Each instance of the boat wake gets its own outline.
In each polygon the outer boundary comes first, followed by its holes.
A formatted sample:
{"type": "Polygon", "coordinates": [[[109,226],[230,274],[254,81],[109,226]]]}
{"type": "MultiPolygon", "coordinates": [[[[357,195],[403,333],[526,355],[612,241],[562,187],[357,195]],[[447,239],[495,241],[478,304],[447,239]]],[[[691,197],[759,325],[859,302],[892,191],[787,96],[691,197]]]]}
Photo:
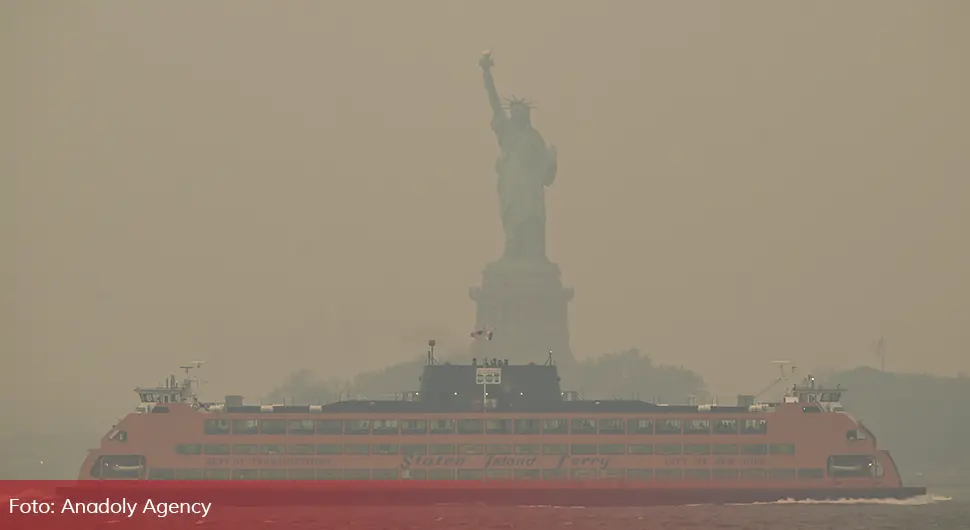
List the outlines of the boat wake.
{"type": "MultiPolygon", "coordinates": [[[[727,503],[722,506],[756,506],[779,505],[882,505],[915,506],[929,505],[941,502],[952,501],[951,497],[929,494],[906,499],[869,499],[861,498],[855,499],[849,498],[826,500],[804,500],[786,499],[769,502],[737,503],[727,503]]],[[[519,508],[570,509],[577,509],[588,508],[583,506],[526,505],[520,505],[519,508]]],[[[718,504],[687,504],[683,507],[718,506],[718,504]]]]}
{"type": "Polygon", "coordinates": [[[786,499],[770,502],[741,503],[728,505],[735,506],[770,505],[811,505],[815,504],[826,505],[887,505],[910,506],[917,506],[933,504],[953,500],[950,497],[928,494],[907,499],[867,499],[863,498],[857,499],[848,498],[825,500],[804,500],[786,499]]]}

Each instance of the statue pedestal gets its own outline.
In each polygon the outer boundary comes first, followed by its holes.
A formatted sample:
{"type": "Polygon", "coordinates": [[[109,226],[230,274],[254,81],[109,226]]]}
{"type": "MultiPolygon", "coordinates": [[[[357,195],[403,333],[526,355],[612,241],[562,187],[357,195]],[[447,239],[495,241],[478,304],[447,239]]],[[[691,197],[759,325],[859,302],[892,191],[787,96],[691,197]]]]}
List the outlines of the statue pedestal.
{"type": "Polygon", "coordinates": [[[507,359],[517,364],[535,363],[542,365],[551,349],[555,363],[562,365],[575,362],[569,344],[568,304],[573,296],[573,290],[562,286],[559,267],[548,260],[531,260],[525,261],[503,258],[487,265],[484,270],[482,286],[470,288],[470,295],[477,305],[476,329],[495,329],[493,339],[489,341],[480,340],[472,347],[475,357],[507,359]]]}

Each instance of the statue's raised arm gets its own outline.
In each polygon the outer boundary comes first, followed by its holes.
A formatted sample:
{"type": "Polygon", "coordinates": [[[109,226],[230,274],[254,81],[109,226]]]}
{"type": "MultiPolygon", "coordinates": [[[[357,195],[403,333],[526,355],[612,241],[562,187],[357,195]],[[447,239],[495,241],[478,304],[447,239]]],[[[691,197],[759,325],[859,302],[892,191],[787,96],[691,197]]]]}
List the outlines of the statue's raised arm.
{"type": "Polygon", "coordinates": [[[483,71],[484,85],[488,95],[491,108],[493,112],[493,127],[499,121],[503,121],[507,118],[497,91],[491,71],[491,67],[495,64],[492,59],[490,50],[486,50],[482,54],[479,61],[479,64],[483,71]]]}

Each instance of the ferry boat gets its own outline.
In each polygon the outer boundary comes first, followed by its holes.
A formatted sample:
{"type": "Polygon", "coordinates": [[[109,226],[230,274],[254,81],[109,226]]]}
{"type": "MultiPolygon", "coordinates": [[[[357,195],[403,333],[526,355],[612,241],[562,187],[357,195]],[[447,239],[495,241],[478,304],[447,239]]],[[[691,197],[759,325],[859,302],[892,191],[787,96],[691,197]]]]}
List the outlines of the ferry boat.
{"type": "Polygon", "coordinates": [[[779,499],[906,498],[925,494],[925,487],[905,487],[889,452],[879,447],[872,432],[843,409],[840,398],[848,389],[819,385],[811,376],[791,387],[780,402],[761,403],[742,395],[737,406],[656,404],[638,400],[587,400],[577,393],[561,390],[557,367],[550,356],[543,364],[512,365],[506,360],[491,359],[463,364],[439,363],[434,357],[432,340],[418,390],[385,400],[355,399],[320,405],[245,405],[241,396],[226,396],[223,403],[204,403],[196,395],[196,380],[189,372],[202,363],[183,366],[187,376],[179,383],[173,374],[162,386],[135,389],[142,403],[108,432],[97,449],[91,449],[80,471],[80,480],[198,481],[205,480],[207,488],[244,484],[292,485],[288,500],[335,504],[477,502],[498,504],[633,505],[774,501],[779,499]]]}

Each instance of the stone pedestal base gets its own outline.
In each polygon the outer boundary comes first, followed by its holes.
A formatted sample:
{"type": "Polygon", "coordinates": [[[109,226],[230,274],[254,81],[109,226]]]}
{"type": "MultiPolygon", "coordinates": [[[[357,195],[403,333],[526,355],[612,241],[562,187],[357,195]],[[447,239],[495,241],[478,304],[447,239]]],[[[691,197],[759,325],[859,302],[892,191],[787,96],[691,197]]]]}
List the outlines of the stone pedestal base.
{"type": "Polygon", "coordinates": [[[518,261],[504,258],[487,265],[483,273],[482,286],[470,289],[470,295],[477,305],[476,329],[495,329],[492,341],[477,340],[473,350],[476,357],[507,359],[513,364],[544,363],[551,349],[556,365],[572,364],[574,360],[569,343],[568,304],[573,296],[573,290],[562,286],[559,267],[548,261],[518,261]]]}

